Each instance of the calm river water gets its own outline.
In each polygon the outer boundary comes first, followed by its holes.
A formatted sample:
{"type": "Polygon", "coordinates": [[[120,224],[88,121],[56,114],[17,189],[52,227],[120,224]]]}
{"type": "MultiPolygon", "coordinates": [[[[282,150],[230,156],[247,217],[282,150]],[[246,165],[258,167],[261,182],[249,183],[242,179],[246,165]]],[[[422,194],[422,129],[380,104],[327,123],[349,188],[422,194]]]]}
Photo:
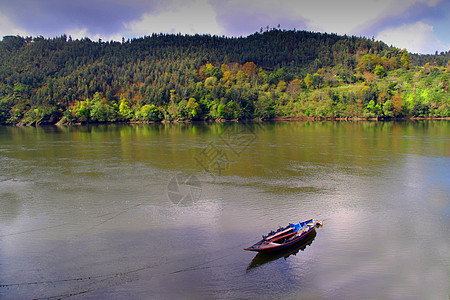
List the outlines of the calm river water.
{"type": "Polygon", "coordinates": [[[0,128],[0,299],[66,298],[85,299],[434,299],[449,299],[450,241],[450,123],[445,121],[417,121],[413,122],[288,122],[260,123],[113,125],[77,127],[0,128]],[[272,229],[309,218],[324,220],[323,227],[302,246],[277,257],[258,256],[242,248],[251,245],[272,229]]]}

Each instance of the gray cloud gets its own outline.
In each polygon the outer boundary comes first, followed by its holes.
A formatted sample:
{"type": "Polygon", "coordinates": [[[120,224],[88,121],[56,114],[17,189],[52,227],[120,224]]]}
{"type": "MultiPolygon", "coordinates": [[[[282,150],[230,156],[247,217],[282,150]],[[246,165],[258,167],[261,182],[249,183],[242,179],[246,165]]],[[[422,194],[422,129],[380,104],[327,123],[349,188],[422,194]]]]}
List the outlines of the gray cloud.
{"type": "Polygon", "coordinates": [[[283,28],[295,29],[306,29],[305,22],[301,18],[295,19],[289,19],[277,16],[265,15],[261,14],[253,15],[240,12],[238,13],[234,13],[231,15],[227,14],[219,15],[218,22],[224,27],[226,32],[230,35],[237,36],[243,35],[243,36],[254,33],[267,26],[271,28],[279,25],[283,28]]]}
{"type": "Polygon", "coordinates": [[[242,2],[222,1],[216,1],[214,0],[210,2],[217,14],[217,21],[224,29],[227,35],[238,36],[243,35],[243,36],[254,33],[267,26],[271,28],[276,27],[279,23],[282,28],[291,29],[307,29],[306,21],[303,17],[289,11],[289,7],[278,4],[274,2],[269,5],[267,3],[262,3],[259,5],[253,1],[242,2]]]}
{"type": "Polygon", "coordinates": [[[159,1],[128,0],[130,1],[108,0],[78,0],[74,1],[44,0],[39,1],[31,0],[19,0],[15,1],[0,1],[0,10],[8,16],[18,27],[25,28],[30,32],[37,34],[54,35],[76,28],[86,28],[90,34],[112,34],[123,30],[123,24],[139,17],[143,11],[147,11],[156,10],[159,5],[159,1]]]}

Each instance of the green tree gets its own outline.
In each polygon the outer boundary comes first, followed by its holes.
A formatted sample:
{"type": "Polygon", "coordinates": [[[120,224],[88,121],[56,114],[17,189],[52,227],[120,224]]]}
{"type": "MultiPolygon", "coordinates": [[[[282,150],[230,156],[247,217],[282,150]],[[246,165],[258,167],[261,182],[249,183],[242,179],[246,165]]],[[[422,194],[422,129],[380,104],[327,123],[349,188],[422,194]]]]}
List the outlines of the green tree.
{"type": "Polygon", "coordinates": [[[187,112],[188,110],[188,115],[190,119],[197,119],[199,116],[201,112],[201,108],[199,104],[197,102],[195,98],[190,98],[187,103],[186,106],[187,112]]]}
{"type": "Polygon", "coordinates": [[[309,72],[305,78],[304,77],[304,81],[305,83],[307,88],[310,89],[310,90],[314,88],[313,78],[309,72]]]}
{"type": "Polygon", "coordinates": [[[393,104],[391,100],[388,100],[383,104],[382,109],[383,115],[387,117],[393,117],[394,115],[394,108],[393,104]]]}
{"type": "Polygon", "coordinates": [[[312,81],[315,88],[319,88],[319,90],[322,86],[324,81],[323,76],[319,75],[321,74],[315,73],[312,77],[312,81]]]}
{"type": "Polygon", "coordinates": [[[381,78],[385,76],[386,74],[386,73],[383,66],[379,65],[377,65],[374,70],[374,74],[381,78]]]}
{"type": "Polygon", "coordinates": [[[8,119],[10,118],[10,111],[12,107],[10,102],[8,98],[4,97],[6,98],[0,99],[0,124],[6,124],[8,119]]]}
{"type": "Polygon", "coordinates": [[[116,121],[116,113],[111,105],[108,104],[106,98],[103,98],[101,94],[97,92],[94,96],[92,100],[92,104],[90,108],[90,119],[95,122],[104,122],[109,121],[111,122],[116,121]]]}
{"type": "Polygon", "coordinates": [[[153,104],[149,105],[148,104],[143,106],[136,112],[136,118],[141,121],[155,121],[160,120],[160,115],[159,117],[160,112],[158,108],[154,105],[153,104]]]}
{"type": "Polygon", "coordinates": [[[91,101],[88,99],[84,100],[86,101],[82,101],[76,102],[76,104],[72,109],[72,113],[71,115],[77,120],[82,122],[86,122],[90,120],[90,111],[91,101]]]}
{"type": "Polygon", "coordinates": [[[402,68],[407,69],[409,69],[411,64],[411,57],[409,53],[404,50],[404,53],[403,53],[401,58],[400,61],[402,68]]]}
{"type": "Polygon", "coordinates": [[[119,117],[124,120],[130,120],[133,116],[133,112],[129,106],[128,102],[126,98],[121,98],[121,100],[119,106],[119,117]]]}
{"type": "Polygon", "coordinates": [[[284,80],[280,80],[277,86],[277,90],[280,92],[285,92],[287,88],[287,84],[284,80]]]}
{"type": "Polygon", "coordinates": [[[374,100],[370,100],[366,107],[372,115],[378,116],[377,117],[381,115],[382,111],[382,107],[378,104],[376,104],[374,100]]]}
{"type": "Polygon", "coordinates": [[[227,108],[225,104],[219,104],[217,107],[217,116],[220,118],[225,118],[227,117],[226,112],[226,108],[227,108]]]}
{"type": "Polygon", "coordinates": [[[211,87],[216,85],[218,80],[216,77],[212,76],[213,77],[208,77],[205,81],[205,87],[211,87]]]}
{"type": "Polygon", "coordinates": [[[264,93],[260,93],[258,99],[255,103],[255,116],[259,117],[264,119],[271,118],[275,115],[274,108],[274,103],[271,98],[270,95],[268,95],[264,93]]]}

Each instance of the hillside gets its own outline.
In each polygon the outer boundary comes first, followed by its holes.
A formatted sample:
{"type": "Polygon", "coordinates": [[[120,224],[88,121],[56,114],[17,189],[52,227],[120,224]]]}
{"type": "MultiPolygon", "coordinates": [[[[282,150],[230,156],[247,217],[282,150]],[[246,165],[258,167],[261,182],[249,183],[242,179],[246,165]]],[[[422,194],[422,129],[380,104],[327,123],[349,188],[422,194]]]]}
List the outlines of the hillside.
{"type": "Polygon", "coordinates": [[[225,119],[268,118],[277,117],[450,117],[449,80],[449,52],[433,55],[412,55],[403,50],[387,46],[382,42],[363,38],[299,31],[270,30],[245,37],[233,38],[204,35],[189,36],[156,34],[148,37],[119,42],[92,41],[88,39],[76,40],[66,36],[50,39],[13,36],[4,37],[0,44],[0,124],[29,124],[95,122],[225,119]]]}

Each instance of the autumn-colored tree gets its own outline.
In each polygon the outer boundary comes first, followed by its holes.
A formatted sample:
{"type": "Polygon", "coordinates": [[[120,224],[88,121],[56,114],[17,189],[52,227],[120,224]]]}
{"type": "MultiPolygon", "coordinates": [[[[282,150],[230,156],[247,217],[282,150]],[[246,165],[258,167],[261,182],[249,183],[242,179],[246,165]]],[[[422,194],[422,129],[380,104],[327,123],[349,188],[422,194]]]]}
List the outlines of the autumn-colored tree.
{"type": "Polygon", "coordinates": [[[365,72],[363,75],[364,79],[366,83],[372,83],[374,79],[374,75],[373,74],[369,72],[365,72]]]}
{"type": "Polygon", "coordinates": [[[258,67],[256,66],[254,62],[248,62],[243,65],[242,70],[247,76],[251,78],[252,77],[256,75],[258,71],[258,67]]]}
{"type": "Polygon", "coordinates": [[[431,63],[426,63],[423,68],[423,73],[427,75],[430,74],[433,68],[430,64],[431,63]]]}
{"type": "Polygon", "coordinates": [[[303,83],[301,79],[297,79],[297,78],[293,80],[292,80],[288,86],[286,92],[291,95],[291,96],[296,95],[301,91],[303,83]]]}
{"type": "Polygon", "coordinates": [[[230,71],[230,67],[229,67],[228,63],[224,63],[220,66],[222,73],[224,73],[228,71],[230,71]]]}
{"type": "Polygon", "coordinates": [[[388,63],[389,69],[397,69],[399,66],[399,61],[398,57],[394,56],[394,57],[389,58],[388,63]]]}
{"type": "Polygon", "coordinates": [[[284,80],[280,80],[277,86],[277,90],[280,92],[285,92],[287,88],[287,84],[284,80]]]}
{"type": "Polygon", "coordinates": [[[403,113],[403,107],[404,101],[401,95],[402,94],[396,94],[392,99],[392,107],[394,115],[395,116],[401,116],[403,113]]]}

